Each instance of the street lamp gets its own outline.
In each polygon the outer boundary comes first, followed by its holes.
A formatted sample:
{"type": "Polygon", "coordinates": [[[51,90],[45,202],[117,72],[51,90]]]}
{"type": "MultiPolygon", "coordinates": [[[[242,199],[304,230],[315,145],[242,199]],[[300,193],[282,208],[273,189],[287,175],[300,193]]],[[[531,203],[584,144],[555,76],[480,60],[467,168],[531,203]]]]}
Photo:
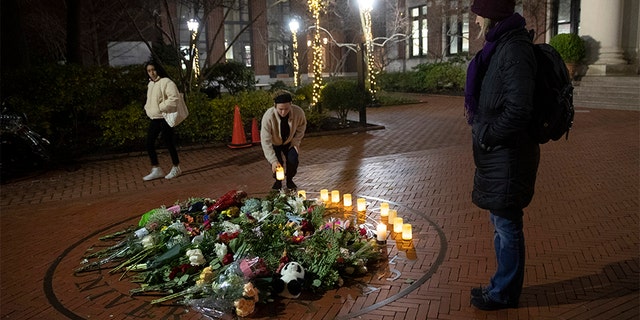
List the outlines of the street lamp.
{"type": "Polygon", "coordinates": [[[199,57],[197,45],[197,34],[199,27],[199,22],[195,19],[189,19],[187,23],[188,30],[191,31],[191,42],[192,64],[192,69],[194,73],[194,79],[197,79],[199,77],[200,73],[199,57]]]}
{"type": "Polygon", "coordinates": [[[297,32],[299,28],[299,24],[296,19],[292,19],[289,24],[289,27],[292,34],[292,48],[293,46],[292,55],[294,73],[294,77],[293,81],[294,87],[298,87],[299,83],[299,71],[298,52],[297,32]]]}
{"type": "Polygon", "coordinates": [[[367,75],[369,87],[369,90],[373,98],[375,99],[376,89],[377,85],[376,80],[376,76],[374,58],[374,50],[372,32],[372,25],[371,12],[373,8],[373,0],[359,0],[359,7],[361,14],[361,19],[365,41],[366,54],[367,66],[367,75]]]}

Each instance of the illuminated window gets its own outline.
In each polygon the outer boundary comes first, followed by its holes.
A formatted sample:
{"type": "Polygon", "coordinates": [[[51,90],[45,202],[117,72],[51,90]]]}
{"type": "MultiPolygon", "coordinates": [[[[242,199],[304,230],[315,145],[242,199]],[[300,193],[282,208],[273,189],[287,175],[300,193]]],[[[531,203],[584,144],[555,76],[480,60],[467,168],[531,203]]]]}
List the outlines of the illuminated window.
{"type": "Polygon", "coordinates": [[[227,60],[232,60],[242,62],[245,66],[249,67],[252,65],[251,46],[251,37],[249,29],[245,27],[249,24],[249,11],[248,0],[241,0],[239,1],[234,1],[232,6],[225,8],[225,13],[226,17],[224,25],[225,46],[228,48],[226,55],[227,60]],[[231,44],[231,48],[227,47],[231,44]]]}
{"type": "Polygon", "coordinates": [[[553,34],[572,33],[578,34],[579,14],[580,9],[579,6],[579,0],[554,0],[552,4],[552,10],[554,18],[554,26],[553,34]]]}
{"type": "Polygon", "coordinates": [[[426,56],[428,52],[428,39],[427,16],[427,6],[414,7],[409,9],[411,20],[411,31],[410,56],[415,57],[426,56]]]}
{"type": "Polygon", "coordinates": [[[469,13],[465,13],[460,16],[456,15],[449,16],[446,25],[446,32],[445,36],[446,38],[447,52],[449,55],[453,55],[466,52],[469,52],[469,13]]]}

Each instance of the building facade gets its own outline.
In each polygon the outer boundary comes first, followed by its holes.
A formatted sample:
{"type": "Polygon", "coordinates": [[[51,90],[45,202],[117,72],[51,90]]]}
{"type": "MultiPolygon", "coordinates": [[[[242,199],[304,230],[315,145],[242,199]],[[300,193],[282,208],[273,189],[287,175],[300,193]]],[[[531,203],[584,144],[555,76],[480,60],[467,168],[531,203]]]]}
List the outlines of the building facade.
{"type": "MultiPolygon", "coordinates": [[[[190,1],[167,0],[163,1],[135,0],[120,2],[100,0],[79,1],[49,0],[3,1],[3,66],[8,64],[7,59],[21,59],[36,55],[51,56],[60,61],[74,61],[83,65],[122,65],[140,63],[148,59],[159,43],[180,48],[188,56],[193,45],[198,48],[200,69],[229,60],[238,61],[253,69],[259,83],[270,83],[280,80],[292,83],[293,69],[293,35],[288,25],[293,18],[299,21],[296,50],[302,83],[312,78],[313,48],[316,25],[308,9],[309,0],[280,1],[276,0],[190,1]],[[188,27],[187,22],[192,19],[199,22],[197,38],[188,27]],[[76,5],[75,10],[63,9],[61,4],[76,5]],[[7,6],[18,12],[17,16],[8,15],[7,6]],[[7,53],[6,47],[17,49],[18,53],[7,53]]],[[[483,46],[483,40],[478,38],[479,29],[469,8],[472,0],[374,0],[371,13],[376,62],[379,69],[390,71],[408,71],[419,64],[461,57],[467,61],[483,46]]],[[[527,20],[528,28],[535,29],[535,42],[547,42],[556,33],[576,33],[586,40],[588,54],[586,75],[638,74],[640,33],[638,0],[518,0],[516,8],[527,20]]],[[[363,41],[360,11],[355,1],[334,1],[331,7],[324,8],[319,19],[323,76],[348,76],[356,73],[358,47],[363,41]]]]}

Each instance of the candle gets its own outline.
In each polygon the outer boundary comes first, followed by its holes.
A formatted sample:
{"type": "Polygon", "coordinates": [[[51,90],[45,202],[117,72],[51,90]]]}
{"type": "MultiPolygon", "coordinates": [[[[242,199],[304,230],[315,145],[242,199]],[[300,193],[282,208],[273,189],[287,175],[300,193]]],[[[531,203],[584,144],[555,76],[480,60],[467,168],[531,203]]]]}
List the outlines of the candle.
{"type": "Polygon", "coordinates": [[[386,241],[387,235],[387,226],[384,224],[383,223],[379,223],[377,226],[377,241],[382,242],[386,241]]]}
{"type": "Polygon", "coordinates": [[[306,191],[304,190],[298,190],[297,195],[298,193],[298,196],[306,200],[306,191]]]}
{"type": "Polygon", "coordinates": [[[402,233],[403,229],[403,219],[399,217],[396,217],[394,220],[394,224],[393,229],[395,233],[402,233]]]}
{"type": "Polygon", "coordinates": [[[402,239],[405,240],[411,240],[412,238],[412,228],[411,224],[403,224],[402,229],[402,239]]]}
{"type": "Polygon", "coordinates": [[[343,197],[343,205],[346,207],[351,207],[352,205],[352,198],[351,194],[344,194],[343,197]]]}
{"type": "Polygon", "coordinates": [[[394,224],[394,220],[397,216],[397,210],[393,209],[390,209],[388,215],[388,223],[392,225],[394,224]]]}
{"type": "Polygon", "coordinates": [[[340,201],[340,194],[338,190],[332,190],[331,193],[331,202],[334,203],[339,203],[340,201]]]}
{"type": "Polygon", "coordinates": [[[328,202],[329,200],[328,189],[323,189],[321,190],[320,191],[320,197],[323,202],[328,202]]]}
{"type": "Polygon", "coordinates": [[[385,202],[382,202],[380,208],[380,216],[383,217],[387,217],[389,213],[389,203],[385,202]]]}
{"type": "Polygon", "coordinates": [[[280,166],[279,165],[276,169],[276,179],[281,181],[282,180],[286,179],[285,178],[284,168],[280,166]]]}
{"type": "Polygon", "coordinates": [[[362,198],[358,198],[357,201],[357,210],[360,211],[365,211],[366,209],[366,199],[362,198]]]}

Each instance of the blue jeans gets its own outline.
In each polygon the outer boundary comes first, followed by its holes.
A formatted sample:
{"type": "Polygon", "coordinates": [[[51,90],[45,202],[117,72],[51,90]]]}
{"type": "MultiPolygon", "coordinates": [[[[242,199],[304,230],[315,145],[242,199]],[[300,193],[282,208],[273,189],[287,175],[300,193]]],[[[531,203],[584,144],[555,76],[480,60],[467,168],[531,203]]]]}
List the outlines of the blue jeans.
{"type": "Polygon", "coordinates": [[[491,280],[487,289],[490,299],[504,304],[511,303],[517,304],[521,293],[524,279],[525,259],[525,242],[524,238],[522,214],[517,214],[518,218],[512,220],[497,216],[491,213],[490,218],[494,226],[494,244],[497,262],[497,269],[491,280]]]}

